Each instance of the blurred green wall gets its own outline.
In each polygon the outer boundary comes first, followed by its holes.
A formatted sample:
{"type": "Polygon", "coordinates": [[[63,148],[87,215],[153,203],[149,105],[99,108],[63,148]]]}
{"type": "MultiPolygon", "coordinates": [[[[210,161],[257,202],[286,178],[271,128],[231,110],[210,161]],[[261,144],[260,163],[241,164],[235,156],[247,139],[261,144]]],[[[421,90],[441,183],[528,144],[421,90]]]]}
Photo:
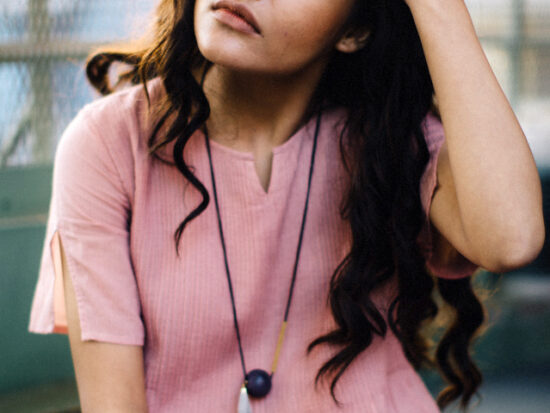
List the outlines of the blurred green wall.
{"type": "Polygon", "coordinates": [[[45,227],[51,189],[52,166],[40,166],[36,167],[12,168],[0,170],[0,359],[0,393],[59,379],[74,377],[67,337],[63,335],[38,335],[27,332],[31,303],[37,278],[42,246],[45,235],[45,227]]]}

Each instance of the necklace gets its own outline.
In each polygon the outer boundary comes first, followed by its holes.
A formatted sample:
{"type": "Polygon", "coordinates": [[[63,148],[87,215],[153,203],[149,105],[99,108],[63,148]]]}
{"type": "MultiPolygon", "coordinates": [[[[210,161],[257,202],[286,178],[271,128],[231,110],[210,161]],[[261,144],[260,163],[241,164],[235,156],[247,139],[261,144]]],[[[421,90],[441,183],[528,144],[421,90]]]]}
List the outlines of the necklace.
{"type": "Polygon", "coordinates": [[[209,160],[212,184],[220,237],[224,258],[224,262],[232,307],[234,324],[239,350],[244,380],[241,387],[238,408],[238,413],[247,413],[251,412],[249,397],[260,398],[266,396],[271,389],[272,383],[272,377],[276,370],[280,353],[284,339],[293,292],[295,284],[306,219],[308,207],[316,150],[321,121],[321,112],[319,112],[317,118],[310,164],[307,192],[306,198],[293,271],[285,312],[279,335],[271,370],[271,375],[264,370],[254,369],[247,373],[245,363],[244,354],[238,321],[233,289],[229,267],[217,193],[210,145],[210,141],[206,127],[204,127],[205,142],[209,160]]]}

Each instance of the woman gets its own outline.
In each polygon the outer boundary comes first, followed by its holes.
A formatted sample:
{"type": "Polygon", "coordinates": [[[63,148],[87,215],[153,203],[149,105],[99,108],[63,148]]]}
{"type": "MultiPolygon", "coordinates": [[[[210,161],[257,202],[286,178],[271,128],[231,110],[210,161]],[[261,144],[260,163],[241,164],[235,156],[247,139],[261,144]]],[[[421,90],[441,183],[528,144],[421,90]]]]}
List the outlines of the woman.
{"type": "Polygon", "coordinates": [[[32,332],[62,331],[67,324],[83,411],[255,411],[433,412],[439,410],[414,370],[430,361],[429,347],[421,331],[437,315],[433,285],[456,312],[455,320],[437,346],[436,361],[449,386],[438,397],[442,408],[458,397],[465,407],[482,380],[467,351],[482,320],[482,308],[470,289],[469,278],[478,266],[501,273],[526,264],[538,254],[544,240],[540,183],[525,137],[485,58],[462,0],[393,0],[161,1],[158,6],[154,35],[134,50],[97,53],[88,63],[89,80],[102,92],[109,95],[108,71],[112,62],[121,61],[132,67],[121,79],[145,85],[119,91],[86,107],[65,132],[56,155],[52,203],[45,251],[30,324],[32,332]],[[433,104],[434,90],[442,123],[433,104]]]}

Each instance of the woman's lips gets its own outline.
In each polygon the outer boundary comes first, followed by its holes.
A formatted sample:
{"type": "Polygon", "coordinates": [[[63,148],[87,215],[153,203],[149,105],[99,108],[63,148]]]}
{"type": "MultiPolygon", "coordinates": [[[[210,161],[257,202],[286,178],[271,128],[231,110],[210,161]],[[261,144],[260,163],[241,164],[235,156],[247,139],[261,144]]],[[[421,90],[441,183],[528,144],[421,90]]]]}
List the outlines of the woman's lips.
{"type": "Polygon", "coordinates": [[[261,31],[255,18],[251,11],[245,6],[243,4],[227,0],[221,0],[215,2],[212,7],[212,10],[216,12],[216,16],[220,21],[241,32],[253,34],[261,34],[261,31]]]}

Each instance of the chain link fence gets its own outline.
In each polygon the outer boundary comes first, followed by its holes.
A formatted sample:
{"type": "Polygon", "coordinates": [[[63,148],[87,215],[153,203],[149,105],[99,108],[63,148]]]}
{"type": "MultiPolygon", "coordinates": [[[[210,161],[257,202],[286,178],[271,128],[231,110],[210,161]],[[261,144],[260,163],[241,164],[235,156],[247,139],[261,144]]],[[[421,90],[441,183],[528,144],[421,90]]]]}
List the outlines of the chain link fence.
{"type": "Polygon", "coordinates": [[[538,165],[545,170],[550,169],[550,0],[466,0],[486,53],[491,64],[513,106],[526,134],[538,165]]]}
{"type": "MultiPolygon", "coordinates": [[[[0,109],[0,167],[44,164],[51,163],[57,141],[63,130],[82,105],[91,100],[93,95],[85,80],[83,67],[84,59],[95,45],[129,38],[146,23],[155,4],[153,0],[0,0],[0,109]]],[[[539,165],[550,166],[550,0],[467,0],[478,32],[490,61],[517,113],[529,139],[539,165]]]]}
{"type": "Polygon", "coordinates": [[[59,136],[78,110],[95,96],[85,80],[84,61],[92,49],[98,45],[128,38],[137,33],[137,28],[146,24],[148,15],[154,6],[155,0],[0,0],[0,167],[44,164],[51,163],[59,136]]]}

